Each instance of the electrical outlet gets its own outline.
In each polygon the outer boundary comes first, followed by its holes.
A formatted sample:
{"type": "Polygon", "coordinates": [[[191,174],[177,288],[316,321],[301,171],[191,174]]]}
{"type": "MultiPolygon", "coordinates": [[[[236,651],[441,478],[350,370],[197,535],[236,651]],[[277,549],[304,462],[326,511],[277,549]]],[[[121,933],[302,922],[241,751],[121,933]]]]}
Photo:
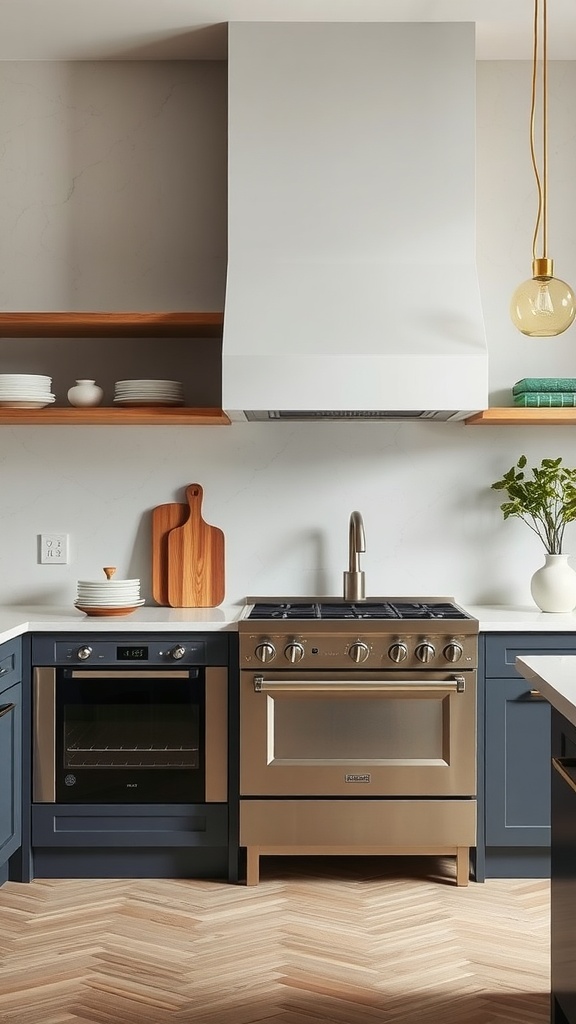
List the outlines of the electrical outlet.
{"type": "Polygon", "coordinates": [[[61,534],[52,533],[39,535],[39,560],[40,564],[68,564],[68,534],[63,533],[61,534]]]}

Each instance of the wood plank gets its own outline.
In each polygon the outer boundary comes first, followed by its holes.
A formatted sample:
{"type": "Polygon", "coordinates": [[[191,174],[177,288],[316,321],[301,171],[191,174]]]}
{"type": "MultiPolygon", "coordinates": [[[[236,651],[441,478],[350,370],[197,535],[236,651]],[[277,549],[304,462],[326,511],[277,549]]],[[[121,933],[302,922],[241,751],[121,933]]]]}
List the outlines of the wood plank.
{"type": "Polygon", "coordinates": [[[521,407],[499,408],[493,407],[474,414],[463,421],[467,425],[576,425],[576,408],[529,408],[521,407]]]}
{"type": "Polygon", "coordinates": [[[152,425],[230,425],[230,419],[221,409],[213,407],[203,407],[199,408],[148,406],[130,407],[109,407],[73,408],[52,406],[37,410],[0,408],[0,424],[17,425],[152,425]]]}
{"type": "Polygon", "coordinates": [[[191,337],[212,338],[221,337],[223,324],[223,313],[218,311],[202,312],[180,312],[176,311],[152,312],[86,312],[56,311],[34,312],[0,312],[0,337],[143,337],[191,337]]]}

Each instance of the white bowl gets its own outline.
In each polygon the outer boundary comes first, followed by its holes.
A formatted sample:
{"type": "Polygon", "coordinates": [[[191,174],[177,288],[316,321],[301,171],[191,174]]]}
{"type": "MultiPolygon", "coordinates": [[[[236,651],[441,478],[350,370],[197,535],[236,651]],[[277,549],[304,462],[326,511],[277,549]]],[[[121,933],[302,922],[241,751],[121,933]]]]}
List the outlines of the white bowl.
{"type": "Polygon", "coordinates": [[[77,581],[78,585],[88,588],[95,588],[108,590],[113,589],[118,589],[118,587],[137,587],[141,584],[139,579],[129,580],[114,580],[112,579],[108,581],[87,581],[79,580],[77,581]]]}
{"type": "Polygon", "coordinates": [[[78,586],[77,591],[88,596],[100,596],[100,595],[113,597],[128,594],[136,594],[140,592],[140,587],[136,586],[113,588],[90,588],[78,586]]]}
{"type": "Polygon", "coordinates": [[[140,579],[113,579],[109,580],[99,580],[97,581],[93,580],[89,581],[85,580],[77,580],[77,586],[95,587],[105,587],[121,585],[140,585],[140,579]]]}
{"type": "Polygon", "coordinates": [[[108,586],[104,587],[88,587],[80,585],[77,586],[78,591],[83,593],[95,595],[98,594],[107,594],[111,595],[127,593],[133,593],[138,592],[140,588],[140,584],[133,584],[126,586],[112,587],[108,586]]]}

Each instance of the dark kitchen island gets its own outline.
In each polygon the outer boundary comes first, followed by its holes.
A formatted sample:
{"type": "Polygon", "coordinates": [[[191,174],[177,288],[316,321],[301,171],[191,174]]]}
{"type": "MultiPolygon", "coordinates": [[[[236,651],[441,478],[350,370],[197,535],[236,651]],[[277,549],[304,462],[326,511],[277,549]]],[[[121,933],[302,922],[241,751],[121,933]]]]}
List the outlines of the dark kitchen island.
{"type": "Polygon", "coordinates": [[[517,659],[518,671],[536,685],[552,706],[551,838],[551,1021],[555,1024],[576,1024],[576,656],[547,656],[517,659]]]}

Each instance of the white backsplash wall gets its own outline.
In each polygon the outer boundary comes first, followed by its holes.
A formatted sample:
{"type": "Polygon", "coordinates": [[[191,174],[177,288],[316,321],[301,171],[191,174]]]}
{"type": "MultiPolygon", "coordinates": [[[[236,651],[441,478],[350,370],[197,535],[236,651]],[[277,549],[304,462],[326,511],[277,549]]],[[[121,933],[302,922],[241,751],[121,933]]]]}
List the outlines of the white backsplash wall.
{"type": "MultiPolygon", "coordinates": [[[[204,486],[204,518],[226,534],[226,603],[239,602],[248,594],[340,594],[348,550],[348,514],[356,508],[365,516],[367,550],[363,558],[368,595],[452,595],[461,603],[531,603],[528,580],[544,554],[534,534],[516,520],[503,523],[498,507],[501,498],[489,485],[524,452],[535,465],[542,457],[562,455],[568,465],[576,465],[575,428],[491,428],[424,422],[384,423],[236,424],[230,427],[0,427],[0,602],[70,605],[78,578],[98,578],[103,565],[117,564],[119,576],[141,576],[145,596],[150,599],[150,511],[156,504],[183,499],[184,486],[195,481],[204,486]],[[69,566],[37,565],[37,535],[41,532],[69,532],[71,559],[69,566]]],[[[216,63],[127,62],[64,64],[0,63],[0,237],[0,309],[185,309],[222,307],[225,262],[225,67],[216,63]]],[[[535,196],[528,146],[529,64],[487,62],[478,64],[478,261],[490,352],[492,403],[501,405],[515,380],[526,375],[576,375],[576,326],[559,339],[529,340],[517,333],[507,317],[510,293],[530,272],[535,196]]],[[[576,285],[576,237],[571,216],[576,143],[572,98],[576,92],[576,63],[558,63],[550,68],[550,248],[558,275],[576,285]]],[[[71,340],[68,381],[60,341],[56,365],[61,396],[76,377],[87,375],[71,340]]],[[[106,342],[92,355],[91,374],[114,380],[114,344],[106,342]]],[[[46,361],[50,343],[21,341],[22,371],[41,372],[34,360],[46,361]]],[[[0,372],[18,356],[18,346],[0,344],[0,372]]],[[[566,549],[576,551],[576,527],[567,530],[566,549]]]]}

